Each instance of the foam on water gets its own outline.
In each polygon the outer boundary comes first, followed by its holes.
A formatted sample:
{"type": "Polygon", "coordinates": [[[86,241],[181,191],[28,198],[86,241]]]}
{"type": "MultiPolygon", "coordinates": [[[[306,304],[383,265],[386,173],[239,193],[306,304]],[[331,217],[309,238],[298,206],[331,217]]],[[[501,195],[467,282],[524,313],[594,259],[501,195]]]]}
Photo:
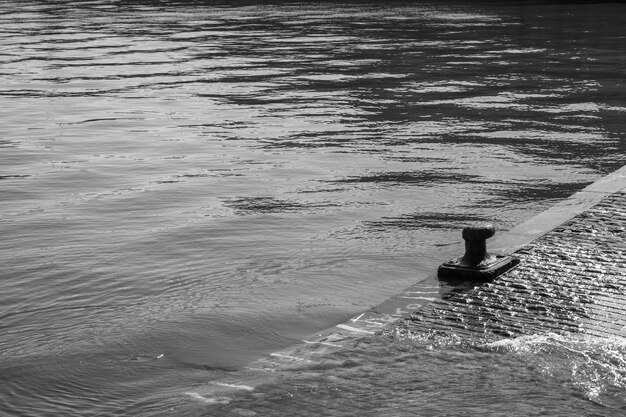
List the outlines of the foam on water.
{"type": "Polygon", "coordinates": [[[587,335],[572,335],[543,334],[539,335],[528,335],[513,339],[504,339],[482,345],[486,349],[498,353],[513,353],[527,362],[535,365],[543,373],[553,378],[557,377],[565,379],[583,392],[587,398],[600,404],[624,406],[626,399],[626,338],[618,337],[598,337],[587,335]]]}
{"type": "MultiPolygon", "coordinates": [[[[0,412],[19,415],[160,415],[187,404],[196,391],[199,407],[224,407],[214,414],[264,414],[354,414],[354,410],[393,413],[453,409],[478,400],[465,397],[456,380],[475,377],[446,364],[464,356],[486,367],[504,357],[521,357],[477,350],[468,340],[430,341],[387,339],[361,332],[368,342],[361,345],[336,340],[310,344],[323,352],[317,360],[294,362],[270,382],[243,368],[261,357],[289,360],[269,355],[364,311],[431,273],[438,264],[457,254],[458,229],[470,221],[493,220],[500,231],[507,230],[623,164],[624,125],[620,60],[625,56],[620,6],[533,4],[463,2],[338,4],[296,3],[242,5],[192,1],[96,0],[88,2],[0,0],[0,109],[2,120],[0,143],[0,256],[2,280],[0,350],[0,412]],[[207,396],[188,387],[207,385],[207,396]],[[209,383],[254,387],[254,391],[209,383]],[[460,398],[445,395],[448,384],[460,398]]],[[[534,396],[528,380],[510,381],[496,372],[508,388],[534,396]]],[[[416,293],[389,321],[425,299],[416,293]]],[[[501,399],[522,402],[501,392],[501,399]]]]}
{"type": "Polygon", "coordinates": [[[394,337],[389,334],[346,340],[343,348],[309,356],[310,361],[299,361],[278,368],[259,379],[259,374],[241,371],[228,377],[239,383],[217,385],[213,382],[185,394],[209,406],[203,410],[209,414],[234,415],[242,410],[268,415],[280,415],[285,412],[291,415],[379,415],[384,412],[399,416],[420,415],[439,415],[444,408],[447,415],[473,415],[477,413],[520,416],[543,412],[552,415],[619,415],[626,402],[624,395],[624,360],[626,352],[625,340],[552,335],[531,335],[516,339],[488,340],[484,338],[466,339],[454,334],[426,334],[394,337]],[[238,389],[239,384],[253,384],[247,386],[254,389],[238,389]]]}

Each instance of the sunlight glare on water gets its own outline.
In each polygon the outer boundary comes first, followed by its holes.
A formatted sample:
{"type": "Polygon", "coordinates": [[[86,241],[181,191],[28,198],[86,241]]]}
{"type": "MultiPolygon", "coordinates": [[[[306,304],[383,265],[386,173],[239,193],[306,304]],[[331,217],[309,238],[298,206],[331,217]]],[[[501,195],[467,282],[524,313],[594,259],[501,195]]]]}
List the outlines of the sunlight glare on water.
{"type": "Polygon", "coordinates": [[[508,415],[517,416],[540,415],[592,415],[617,416],[623,413],[624,402],[626,346],[621,338],[605,339],[586,336],[530,335],[514,339],[495,340],[487,338],[463,339],[451,334],[422,334],[398,337],[391,334],[353,341],[340,350],[283,370],[253,391],[240,388],[237,393],[209,398],[199,397],[209,415],[278,415],[282,412],[295,416],[324,415],[340,416],[389,414],[400,416],[425,415],[508,415]]]}
{"type": "MultiPolygon", "coordinates": [[[[490,220],[503,232],[624,164],[624,40],[620,6],[447,2],[339,4],[321,3],[232,4],[197,1],[0,1],[0,258],[3,289],[0,304],[1,413],[28,415],[157,415],[191,399],[179,395],[182,387],[201,384],[362,312],[424,277],[458,252],[459,231],[467,222],[490,220]]],[[[386,398],[357,396],[356,388],[381,370],[358,366],[352,391],[365,408],[385,407],[386,398]]],[[[425,379],[409,389],[442,393],[435,365],[425,379]]],[[[512,389],[530,390],[535,377],[530,373],[512,389]]],[[[502,356],[480,351],[483,366],[502,356]]],[[[393,346],[381,352],[390,364],[397,352],[393,346]]],[[[435,363],[458,354],[444,349],[435,363]]],[[[372,360],[364,348],[358,364],[372,360]]],[[[301,413],[322,411],[313,403],[301,413]]],[[[412,378],[398,370],[398,381],[412,378]]]]}

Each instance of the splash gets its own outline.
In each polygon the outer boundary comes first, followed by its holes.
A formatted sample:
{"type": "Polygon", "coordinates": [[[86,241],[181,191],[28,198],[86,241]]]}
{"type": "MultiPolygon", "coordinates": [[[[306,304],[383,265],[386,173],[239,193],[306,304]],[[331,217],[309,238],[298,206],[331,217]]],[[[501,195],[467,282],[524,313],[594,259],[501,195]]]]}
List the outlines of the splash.
{"type": "Polygon", "coordinates": [[[484,344],[481,348],[496,353],[513,354],[522,356],[529,363],[536,366],[542,373],[555,378],[559,378],[582,391],[587,399],[608,406],[622,404],[626,397],[626,338],[618,337],[597,337],[585,335],[534,334],[517,338],[500,340],[484,344]]]}

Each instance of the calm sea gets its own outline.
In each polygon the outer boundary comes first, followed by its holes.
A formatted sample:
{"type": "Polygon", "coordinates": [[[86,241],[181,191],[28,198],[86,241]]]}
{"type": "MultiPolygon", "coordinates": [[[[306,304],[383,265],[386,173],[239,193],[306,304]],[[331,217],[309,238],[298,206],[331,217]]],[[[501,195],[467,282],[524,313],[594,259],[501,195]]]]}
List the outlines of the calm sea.
{"type": "Polygon", "coordinates": [[[358,344],[316,368],[290,374],[248,397],[207,405],[183,394],[189,389],[358,314],[428,275],[440,263],[458,254],[459,229],[472,220],[491,220],[502,233],[626,163],[626,6],[618,4],[421,1],[409,3],[268,3],[188,1],[14,1],[0,0],[0,414],[9,416],[172,415],[560,415],[620,415],[626,405],[626,348],[624,342],[533,337],[498,345],[377,338],[358,344]]]}

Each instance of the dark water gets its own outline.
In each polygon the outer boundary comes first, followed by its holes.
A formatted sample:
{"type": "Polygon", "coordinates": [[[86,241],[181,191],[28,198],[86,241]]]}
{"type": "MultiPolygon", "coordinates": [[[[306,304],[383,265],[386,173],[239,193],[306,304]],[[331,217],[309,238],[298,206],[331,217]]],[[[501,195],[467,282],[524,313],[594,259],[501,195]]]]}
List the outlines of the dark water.
{"type": "Polygon", "coordinates": [[[567,415],[616,412],[623,406],[622,341],[548,341],[533,355],[505,353],[468,342],[465,347],[381,338],[369,340],[370,348],[345,349],[356,372],[333,371],[298,372],[272,388],[261,387],[255,396],[220,404],[201,404],[181,393],[359,313],[425,276],[458,251],[459,228],[470,220],[493,220],[501,231],[517,224],[624,164],[626,33],[623,26],[624,6],[618,4],[496,3],[471,2],[218,4],[188,1],[0,1],[0,258],[3,289],[0,298],[0,412],[9,415],[228,415],[351,414],[351,409],[381,413],[439,415],[445,405],[457,416],[469,405],[463,396],[446,395],[445,380],[472,379],[478,368],[453,365],[472,361],[483,370],[501,366],[485,384],[508,392],[481,400],[479,383],[467,388],[477,402],[470,413],[506,414],[492,406],[518,393],[519,415],[553,411],[569,403],[567,415]],[[569,348],[581,344],[601,375],[606,364],[619,376],[586,388],[569,348]],[[421,372],[428,378],[406,386],[406,380],[421,372]],[[415,395],[389,389],[396,383],[415,395]],[[543,372],[554,356],[556,371],[543,372]],[[403,364],[390,376],[389,363],[403,364]],[[416,352],[414,357],[400,354],[398,348],[416,352]],[[449,376],[439,363],[452,363],[449,376]],[[616,354],[602,357],[604,345],[616,354]]]}

